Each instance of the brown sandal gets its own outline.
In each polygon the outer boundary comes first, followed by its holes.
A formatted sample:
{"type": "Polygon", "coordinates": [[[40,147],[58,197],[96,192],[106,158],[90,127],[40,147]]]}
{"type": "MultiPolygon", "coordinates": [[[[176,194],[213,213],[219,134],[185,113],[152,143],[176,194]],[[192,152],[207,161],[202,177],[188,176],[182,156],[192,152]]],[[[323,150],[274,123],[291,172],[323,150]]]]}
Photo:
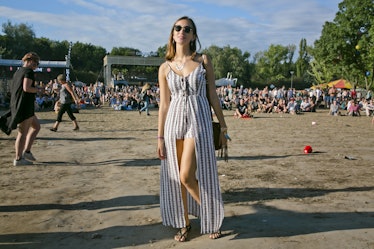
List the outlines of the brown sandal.
{"type": "Polygon", "coordinates": [[[191,225],[187,225],[186,227],[180,229],[176,235],[175,235],[174,239],[177,241],[181,242],[185,242],[188,238],[188,233],[191,229],[191,225]]]}

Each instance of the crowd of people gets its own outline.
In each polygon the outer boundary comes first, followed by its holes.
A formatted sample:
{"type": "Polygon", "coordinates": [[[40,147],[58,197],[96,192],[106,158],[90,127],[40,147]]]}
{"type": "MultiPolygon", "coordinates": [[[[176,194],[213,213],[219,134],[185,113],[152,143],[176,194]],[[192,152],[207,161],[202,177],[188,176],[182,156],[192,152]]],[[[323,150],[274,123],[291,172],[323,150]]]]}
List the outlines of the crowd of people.
{"type": "MultiPolygon", "coordinates": [[[[108,105],[115,110],[141,110],[144,106],[145,100],[151,107],[156,107],[159,99],[158,88],[154,87],[148,91],[142,92],[142,86],[131,85],[110,87],[106,86],[101,82],[97,82],[86,85],[81,85],[70,84],[74,92],[79,99],[78,103],[73,105],[73,109],[99,108],[104,105],[108,105]],[[144,99],[144,98],[146,94],[150,98],[144,99]]],[[[35,84],[40,88],[44,89],[44,91],[36,94],[35,105],[35,111],[44,111],[57,110],[59,103],[61,86],[56,78],[49,81],[50,82],[35,81],[35,84]]],[[[0,105],[5,109],[9,107],[9,104],[6,100],[6,94],[0,93],[0,105]]]]}
{"type": "Polygon", "coordinates": [[[252,117],[256,113],[282,113],[297,114],[305,112],[314,112],[319,108],[329,109],[331,115],[339,115],[360,116],[362,111],[368,116],[372,116],[374,108],[371,91],[367,91],[365,95],[355,89],[339,89],[332,87],[325,89],[318,88],[314,89],[302,90],[288,89],[284,86],[280,88],[274,87],[270,88],[266,85],[263,89],[255,88],[233,87],[229,85],[217,88],[217,93],[220,99],[222,108],[228,110],[233,110],[233,115],[237,118],[243,118],[252,117]]]}
{"type": "MultiPolygon", "coordinates": [[[[258,113],[281,113],[298,114],[304,112],[314,112],[319,108],[329,109],[329,114],[333,115],[362,116],[360,115],[373,116],[374,108],[373,100],[371,91],[367,91],[364,95],[355,89],[339,89],[332,87],[325,89],[315,88],[317,89],[302,90],[288,89],[284,86],[279,88],[276,87],[270,88],[266,85],[263,89],[239,86],[235,87],[229,85],[218,87],[216,90],[223,110],[233,110],[233,115],[237,118],[249,118],[258,113]]],[[[101,82],[87,85],[73,85],[73,89],[77,94],[79,98],[79,108],[83,109],[88,108],[97,108],[107,104],[115,110],[135,110],[140,112],[145,110],[149,116],[149,108],[158,107],[160,99],[159,92],[159,88],[157,84],[153,85],[147,91],[142,91],[142,85],[126,85],[111,87],[106,86],[101,82]]],[[[57,83],[57,79],[48,81],[48,83],[36,82],[37,85],[45,89],[45,91],[37,94],[36,98],[35,107],[37,111],[54,109],[59,98],[59,91],[61,86],[57,83]]],[[[5,96],[0,94],[0,105],[6,107],[5,96]]]]}
{"type": "Polygon", "coordinates": [[[234,116],[240,118],[253,117],[254,114],[259,113],[284,113],[297,114],[301,112],[315,112],[317,107],[321,105],[320,95],[316,93],[311,94],[307,91],[297,91],[294,89],[288,89],[284,86],[280,88],[274,87],[270,88],[266,85],[263,89],[257,88],[245,88],[241,86],[237,87],[234,87],[230,86],[223,86],[217,89],[217,93],[221,101],[223,109],[232,110],[234,111],[234,116]]]}

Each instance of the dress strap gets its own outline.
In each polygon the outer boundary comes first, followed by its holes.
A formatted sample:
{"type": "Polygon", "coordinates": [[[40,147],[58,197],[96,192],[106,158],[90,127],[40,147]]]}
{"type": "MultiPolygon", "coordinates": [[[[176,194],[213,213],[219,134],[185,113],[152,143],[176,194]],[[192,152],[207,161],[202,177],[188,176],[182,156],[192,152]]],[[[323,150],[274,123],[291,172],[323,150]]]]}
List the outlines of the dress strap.
{"type": "Polygon", "coordinates": [[[169,70],[168,75],[170,72],[174,72],[172,66],[171,67],[171,62],[170,61],[166,61],[167,65],[169,66],[169,70]]]}
{"type": "Polygon", "coordinates": [[[166,62],[170,68],[171,69],[172,69],[170,61],[166,61],[166,62]]]}

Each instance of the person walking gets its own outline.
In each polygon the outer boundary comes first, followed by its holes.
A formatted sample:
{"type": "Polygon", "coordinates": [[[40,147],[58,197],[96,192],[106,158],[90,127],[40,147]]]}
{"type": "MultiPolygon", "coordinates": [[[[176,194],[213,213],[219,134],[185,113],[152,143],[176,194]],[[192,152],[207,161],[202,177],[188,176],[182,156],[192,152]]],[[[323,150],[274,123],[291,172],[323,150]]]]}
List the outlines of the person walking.
{"type": "Polygon", "coordinates": [[[139,110],[139,114],[141,115],[142,111],[146,111],[146,113],[149,117],[150,113],[149,115],[149,107],[150,103],[153,98],[152,93],[151,95],[151,91],[149,88],[145,93],[142,99],[143,99],[144,106],[139,110]]]}
{"type": "Polygon", "coordinates": [[[61,74],[57,76],[57,80],[60,85],[61,83],[60,95],[59,100],[60,104],[60,108],[58,112],[56,121],[54,125],[50,130],[54,132],[57,132],[59,125],[62,121],[62,117],[65,112],[66,112],[73,123],[74,127],[73,130],[78,132],[79,128],[76,118],[73,113],[71,106],[74,103],[78,105],[79,103],[79,99],[68,82],[67,83],[65,75],[61,74]]]}
{"type": "MultiPolygon", "coordinates": [[[[160,205],[163,224],[180,229],[173,239],[181,242],[186,241],[191,228],[189,214],[200,217],[201,234],[209,234],[210,239],[216,239],[222,236],[220,230],[224,217],[223,201],[220,190],[213,139],[211,106],[220,124],[222,133],[227,132],[227,128],[216,91],[213,67],[209,57],[196,51],[196,44],[200,44],[195,23],[191,18],[185,16],[178,19],[172,26],[167,46],[166,61],[159,67],[159,75],[160,97],[158,127],[158,145],[157,150],[158,156],[161,160],[160,185],[160,205]]],[[[224,138],[224,143],[228,142],[224,138]]]]}
{"type": "Polygon", "coordinates": [[[22,57],[23,66],[18,69],[13,76],[13,80],[9,87],[10,93],[10,110],[7,114],[0,118],[1,128],[7,135],[10,135],[12,130],[18,128],[18,132],[15,143],[15,158],[13,162],[13,166],[32,165],[34,160],[36,160],[31,151],[32,146],[40,130],[40,123],[35,114],[35,107],[36,93],[45,91],[37,86],[36,87],[34,71],[39,65],[40,58],[36,52],[29,52],[22,57]]]}

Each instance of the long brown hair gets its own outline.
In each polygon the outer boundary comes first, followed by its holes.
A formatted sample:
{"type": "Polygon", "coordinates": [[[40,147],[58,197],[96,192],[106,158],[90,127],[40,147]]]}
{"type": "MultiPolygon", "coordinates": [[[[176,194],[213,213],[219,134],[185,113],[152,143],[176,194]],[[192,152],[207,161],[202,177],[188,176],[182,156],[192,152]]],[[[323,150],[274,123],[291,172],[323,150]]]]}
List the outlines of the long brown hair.
{"type": "Polygon", "coordinates": [[[187,20],[190,22],[193,34],[195,35],[195,39],[194,40],[190,42],[190,49],[192,52],[192,58],[196,55],[197,49],[197,45],[198,43],[199,47],[200,50],[201,46],[197,33],[197,29],[195,24],[193,20],[187,16],[183,16],[174,22],[173,26],[172,26],[168,42],[167,46],[166,57],[165,55],[166,60],[171,60],[175,57],[176,49],[176,45],[173,39],[173,35],[175,23],[176,23],[181,20],[187,20]]]}

